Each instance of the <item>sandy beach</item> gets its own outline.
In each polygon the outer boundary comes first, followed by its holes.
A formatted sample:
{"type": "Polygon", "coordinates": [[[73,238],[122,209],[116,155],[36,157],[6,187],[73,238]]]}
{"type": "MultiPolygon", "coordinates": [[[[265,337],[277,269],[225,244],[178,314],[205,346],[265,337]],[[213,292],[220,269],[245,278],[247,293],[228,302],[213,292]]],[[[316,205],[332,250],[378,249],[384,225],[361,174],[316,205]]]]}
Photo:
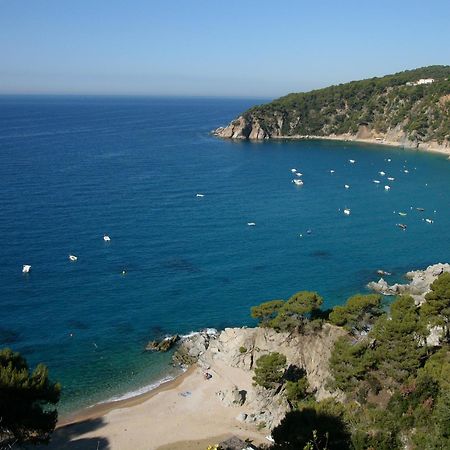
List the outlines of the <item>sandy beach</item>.
{"type": "Polygon", "coordinates": [[[256,443],[264,442],[265,433],[235,419],[244,407],[225,407],[216,395],[218,391],[231,388],[235,385],[245,389],[250,387],[252,382],[250,373],[237,368],[229,367],[217,361],[209,370],[212,375],[211,379],[205,380],[201,369],[194,366],[174,381],[164,384],[154,391],[135,398],[113,403],[98,405],[81,412],[69,421],[59,423],[48,448],[52,450],[90,450],[150,450],[205,449],[210,444],[215,444],[228,437],[235,435],[244,439],[249,438],[256,443]]]}
{"type": "Polygon", "coordinates": [[[440,145],[436,142],[422,143],[417,146],[406,145],[401,142],[384,138],[376,139],[378,138],[358,138],[353,135],[347,134],[342,135],[333,135],[327,136],[305,135],[283,136],[274,136],[270,139],[303,140],[324,140],[335,141],[352,142],[394,147],[425,152],[437,153],[446,155],[450,157],[450,147],[445,145],[440,145]]]}

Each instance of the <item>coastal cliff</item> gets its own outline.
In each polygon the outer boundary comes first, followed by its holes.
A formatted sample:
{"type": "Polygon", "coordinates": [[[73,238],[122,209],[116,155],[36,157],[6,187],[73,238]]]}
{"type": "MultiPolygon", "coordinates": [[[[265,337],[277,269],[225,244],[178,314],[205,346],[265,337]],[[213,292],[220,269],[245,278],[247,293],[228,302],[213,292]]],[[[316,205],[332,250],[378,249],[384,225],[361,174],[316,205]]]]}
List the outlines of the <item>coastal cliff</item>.
{"type": "MultiPolygon", "coordinates": [[[[299,368],[305,370],[310,391],[318,401],[331,397],[341,398],[339,392],[332,392],[327,389],[327,382],[331,376],[328,363],[332,350],[337,339],[348,334],[342,328],[326,323],[320,330],[307,333],[298,333],[278,332],[270,328],[228,328],[217,334],[198,333],[183,341],[175,356],[177,362],[195,362],[205,371],[220,367],[229,367],[240,369],[246,379],[251,379],[257,361],[260,356],[274,352],[281,351],[286,357],[288,366],[299,368]]],[[[269,390],[247,383],[245,389],[241,386],[233,386],[216,393],[219,399],[226,406],[243,406],[244,410],[237,419],[249,423],[264,423],[269,430],[278,425],[290,407],[281,390],[269,390]]]]}
{"type": "Polygon", "coordinates": [[[352,82],[304,93],[290,94],[267,104],[253,107],[224,127],[220,127],[213,131],[216,136],[224,138],[258,140],[281,138],[286,139],[296,139],[309,138],[362,141],[415,148],[450,152],[450,66],[431,66],[377,78],[352,82]]]}

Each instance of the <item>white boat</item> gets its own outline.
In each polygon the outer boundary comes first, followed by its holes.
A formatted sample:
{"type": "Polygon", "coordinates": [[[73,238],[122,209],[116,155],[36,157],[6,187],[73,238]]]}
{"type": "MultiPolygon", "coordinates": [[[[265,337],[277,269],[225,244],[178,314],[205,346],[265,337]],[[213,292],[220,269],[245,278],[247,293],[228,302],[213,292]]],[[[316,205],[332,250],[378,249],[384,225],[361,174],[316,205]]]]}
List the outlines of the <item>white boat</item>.
{"type": "Polygon", "coordinates": [[[256,223],[254,222],[248,222],[247,225],[250,226],[256,226],[256,223]]]}
{"type": "Polygon", "coordinates": [[[374,180],[372,181],[376,184],[379,184],[381,182],[378,180],[374,180]]]}
{"type": "Polygon", "coordinates": [[[379,173],[381,176],[385,176],[385,172],[384,171],[380,171],[379,173]]]}
{"type": "Polygon", "coordinates": [[[303,176],[303,174],[299,172],[296,172],[295,175],[299,177],[303,176]]]}
{"type": "Polygon", "coordinates": [[[404,173],[408,173],[410,172],[406,169],[405,168],[404,173]]]}
{"type": "Polygon", "coordinates": [[[330,170],[330,172],[331,174],[335,172],[335,170],[330,170]]]}
{"type": "Polygon", "coordinates": [[[24,266],[23,264],[22,272],[25,273],[29,273],[31,269],[31,265],[29,265],[25,264],[24,266]]]}
{"type": "Polygon", "coordinates": [[[69,260],[72,261],[77,261],[78,257],[77,259],[77,256],[73,255],[69,255],[69,260]]]}
{"type": "Polygon", "coordinates": [[[345,215],[349,215],[351,214],[351,210],[349,208],[345,208],[343,211],[345,215]]]}
{"type": "Polygon", "coordinates": [[[386,185],[385,184],[384,189],[387,191],[391,189],[391,187],[387,185],[386,185]]]}
{"type": "Polygon", "coordinates": [[[349,159],[349,162],[352,164],[354,164],[356,161],[352,159],[349,159]]]}
{"type": "Polygon", "coordinates": [[[298,169],[292,168],[291,171],[293,173],[295,173],[297,170],[298,169]]]}
{"type": "Polygon", "coordinates": [[[435,222],[431,219],[427,218],[425,220],[426,222],[431,224],[431,223],[435,222]]]}
{"type": "Polygon", "coordinates": [[[344,185],[345,189],[349,189],[351,187],[347,184],[344,185]]]}
{"type": "Polygon", "coordinates": [[[389,162],[391,162],[391,159],[389,158],[386,160],[389,162]]]}
{"type": "Polygon", "coordinates": [[[399,212],[397,213],[401,216],[405,216],[408,214],[405,212],[399,212]]]}
{"type": "Polygon", "coordinates": [[[298,186],[302,186],[304,184],[302,180],[300,179],[295,179],[291,181],[298,186]]]}
{"type": "Polygon", "coordinates": [[[388,177],[387,179],[390,181],[394,181],[396,179],[393,177],[388,177]]]}
{"type": "Polygon", "coordinates": [[[111,239],[108,235],[104,235],[103,239],[104,239],[105,242],[110,242],[111,240],[111,239]]]}
{"type": "Polygon", "coordinates": [[[197,192],[196,197],[204,197],[204,194],[198,193],[197,192]]]}

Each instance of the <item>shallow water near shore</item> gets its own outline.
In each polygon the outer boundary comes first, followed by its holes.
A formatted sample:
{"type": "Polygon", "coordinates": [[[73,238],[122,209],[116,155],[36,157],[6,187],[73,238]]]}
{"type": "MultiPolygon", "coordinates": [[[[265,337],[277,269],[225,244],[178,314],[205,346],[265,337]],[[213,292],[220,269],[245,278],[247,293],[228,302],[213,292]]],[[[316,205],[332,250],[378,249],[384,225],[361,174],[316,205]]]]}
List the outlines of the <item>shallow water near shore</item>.
{"type": "Polygon", "coordinates": [[[170,354],[143,353],[146,341],[172,333],[186,333],[200,328],[250,325],[249,306],[271,299],[284,298],[301,289],[317,290],[324,298],[326,307],[341,303],[350,295],[364,290],[365,283],[377,278],[377,268],[393,272],[391,280],[398,280],[408,270],[448,260],[450,216],[450,163],[445,156],[379,146],[327,141],[293,141],[235,142],[213,138],[208,131],[225,123],[258,101],[246,99],[192,99],[77,97],[0,97],[0,345],[22,352],[32,365],[42,361],[49,366],[52,377],[63,382],[62,414],[106,400],[151,388],[159,380],[179,372],[170,366],[170,354]],[[303,172],[304,186],[293,185],[291,167],[303,172]],[[29,275],[20,273],[24,263],[33,266],[29,275]],[[110,244],[102,241],[105,233],[112,237],[110,244]],[[69,253],[78,256],[77,262],[69,262],[69,253]],[[396,226],[399,222],[408,225],[406,232],[396,226]],[[351,208],[350,216],[343,215],[343,208],[351,208]]]}

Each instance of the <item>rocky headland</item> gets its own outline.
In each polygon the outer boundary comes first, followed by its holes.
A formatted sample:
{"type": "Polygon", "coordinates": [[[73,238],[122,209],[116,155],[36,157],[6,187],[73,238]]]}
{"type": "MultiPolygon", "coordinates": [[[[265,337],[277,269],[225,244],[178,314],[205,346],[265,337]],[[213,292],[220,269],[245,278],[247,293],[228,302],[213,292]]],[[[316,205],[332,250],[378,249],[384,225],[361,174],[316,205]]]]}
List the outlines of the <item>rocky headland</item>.
{"type": "Polygon", "coordinates": [[[289,94],[270,103],[254,107],[240,115],[226,126],[213,130],[213,134],[221,138],[257,140],[272,139],[322,139],[363,142],[432,151],[450,154],[450,130],[448,124],[450,101],[450,66],[431,66],[381,77],[352,82],[304,93],[289,94]],[[431,81],[426,84],[421,84],[416,81],[424,77],[431,81]]]}

